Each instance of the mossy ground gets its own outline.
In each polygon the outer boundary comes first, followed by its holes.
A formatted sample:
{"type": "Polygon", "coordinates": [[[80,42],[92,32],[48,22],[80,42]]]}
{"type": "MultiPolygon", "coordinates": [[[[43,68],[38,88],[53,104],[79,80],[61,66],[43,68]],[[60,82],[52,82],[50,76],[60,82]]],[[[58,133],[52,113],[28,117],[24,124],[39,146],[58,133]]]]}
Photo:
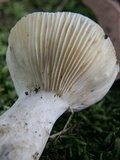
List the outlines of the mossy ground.
{"type": "MultiPolygon", "coordinates": [[[[109,92],[104,98],[103,100],[89,108],[78,113],[75,113],[69,125],[69,130],[58,138],[52,139],[50,138],[42,155],[41,160],[102,160],[120,160],[120,98],[119,100],[120,94],[120,81],[116,81],[113,86],[109,92]]],[[[96,21],[96,18],[90,9],[83,5],[81,1],[75,0],[50,0],[52,1],[44,0],[40,0],[42,1],[37,0],[31,1],[33,0],[13,0],[11,1],[9,0],[3,3],[0,3],[0,115],[4,112],[14,103],[17,98],[16,92],[15,91],[6,65],[5,56],[6,51],[8,43],[8,37],[10,30],[15,23],[23,16],[29,13],[40,11],[70,11],[80,13],[89,17],[96,21]]],[[[56,133],[63,129],[65,124],[71,113],[66,113],[58,120],[53,129],[52,134],[56,133]]]]}

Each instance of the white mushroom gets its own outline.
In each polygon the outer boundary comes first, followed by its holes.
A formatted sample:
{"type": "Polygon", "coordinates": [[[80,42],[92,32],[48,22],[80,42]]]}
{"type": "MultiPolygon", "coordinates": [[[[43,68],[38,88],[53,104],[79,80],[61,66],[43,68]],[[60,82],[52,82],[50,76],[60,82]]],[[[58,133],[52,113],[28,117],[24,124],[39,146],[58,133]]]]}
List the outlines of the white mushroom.
{"type": "Polygon", "coordinates": [[[12,107],[0,117],[0,160],[38,160],[46,144],[55,121],[66,111],[71,107],[75,111],[79,111],[88,107],[102,99],[104,95],[108,92],[116,77],[118,72],[118,67],[114,48],[109,38],[105,36],[105,34],[100,26],[88,18],[79,14],[60,12],[55,13],[33,13],[22,18],[12,29],[9,38],[9,44],[7,52],[7,62],[9,70],[15,86],[16,91],[19,97],[18,99],[12,107]]]}

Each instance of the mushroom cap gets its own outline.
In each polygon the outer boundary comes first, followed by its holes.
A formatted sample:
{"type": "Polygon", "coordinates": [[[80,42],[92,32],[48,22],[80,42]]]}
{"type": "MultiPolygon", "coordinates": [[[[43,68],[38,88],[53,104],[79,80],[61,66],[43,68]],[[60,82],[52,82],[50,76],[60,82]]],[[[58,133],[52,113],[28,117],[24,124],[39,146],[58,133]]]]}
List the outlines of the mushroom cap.
{"type": "Polygon", "coordinates": [[[38,89],[42,91],[53,91],[63,99],[69,103],[73,110],[80,110],[85,108],[95,103],[101,99],[107,93],[114,81],[117,75],[118,71],[118,67],[116,58],[115,54],[115,50],[111,42],[109,37],[106,36],[102,28],[97,24],[93,21],[86,17],[82,15],[68,12],[64,12],[48,13],[39,12],[37,13],[29,14],[21,19],[12,29],[9,38],[9,45],[7,51],[7,57],[6,57],[9,70],[11,75],[18,95],[26,91],[31,92],[35,90],[38,91],[38,89]]]}

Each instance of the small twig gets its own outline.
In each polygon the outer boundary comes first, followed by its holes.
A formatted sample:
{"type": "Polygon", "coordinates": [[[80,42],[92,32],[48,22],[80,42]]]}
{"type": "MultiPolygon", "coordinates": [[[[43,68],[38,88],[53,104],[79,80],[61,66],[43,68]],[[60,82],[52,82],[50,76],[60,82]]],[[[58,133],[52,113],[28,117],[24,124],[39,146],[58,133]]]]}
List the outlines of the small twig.
{"type": "Polygon", "coordinates": [[[68,120],[67,121],[67,122],[64,127],[63,130],[64,131],[68,126],[74,114],[74,112],[72,108],[70,107],[69,106],[71,113],[71,114],[68,120]]]}
{"type": "Polygon", "coordinates": [[[64,133],[70,129],[70,126],[68,129],[68,126],[74,114],[74,112],[72,108],[70,107],[69,106],[71,113],[71,114],[66,123],[62,131],[59,132],[50,136],[49,138],[55,138],[57,139],[56,140],[64,133]],[[56,138],[56,137],[57,137],[58,138],[56,138]]]}
{"type": "Polygon", "coordinates": [[[50,136],[49,138],[53,139],[62,134],[68,131],[70,128],[66,128],[68,129],[63,129],[62,131],[58,132],[57,133],[50,136]]]}

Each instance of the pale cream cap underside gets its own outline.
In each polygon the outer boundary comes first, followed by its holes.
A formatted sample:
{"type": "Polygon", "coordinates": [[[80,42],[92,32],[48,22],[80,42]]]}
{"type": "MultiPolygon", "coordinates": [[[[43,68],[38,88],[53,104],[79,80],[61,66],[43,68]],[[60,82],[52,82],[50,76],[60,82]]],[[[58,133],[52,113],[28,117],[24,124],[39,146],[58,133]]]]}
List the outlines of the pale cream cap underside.
{"type": "Polygon", "coordinates": [[[41,13],[37,13],[29,14],[21,19],[15,26],[11,31],[9,39],[9,44],[7,52],[7,62],[16,90],[19,96],[23,92],[27,91],[29,92],[35,89],[40,87],[40,90],[52,91],[59,95],[68,102],[71,107],[76,110],[80,110],[87,107],[103,98],[103,96],[107,93],[114,81],[117,74],[118,70],[117,62],[114,48],[109,38],[105,38],[105,34],[100,26],[88,18],[79,14],[61,12],[53,13],[41,13]]]}

